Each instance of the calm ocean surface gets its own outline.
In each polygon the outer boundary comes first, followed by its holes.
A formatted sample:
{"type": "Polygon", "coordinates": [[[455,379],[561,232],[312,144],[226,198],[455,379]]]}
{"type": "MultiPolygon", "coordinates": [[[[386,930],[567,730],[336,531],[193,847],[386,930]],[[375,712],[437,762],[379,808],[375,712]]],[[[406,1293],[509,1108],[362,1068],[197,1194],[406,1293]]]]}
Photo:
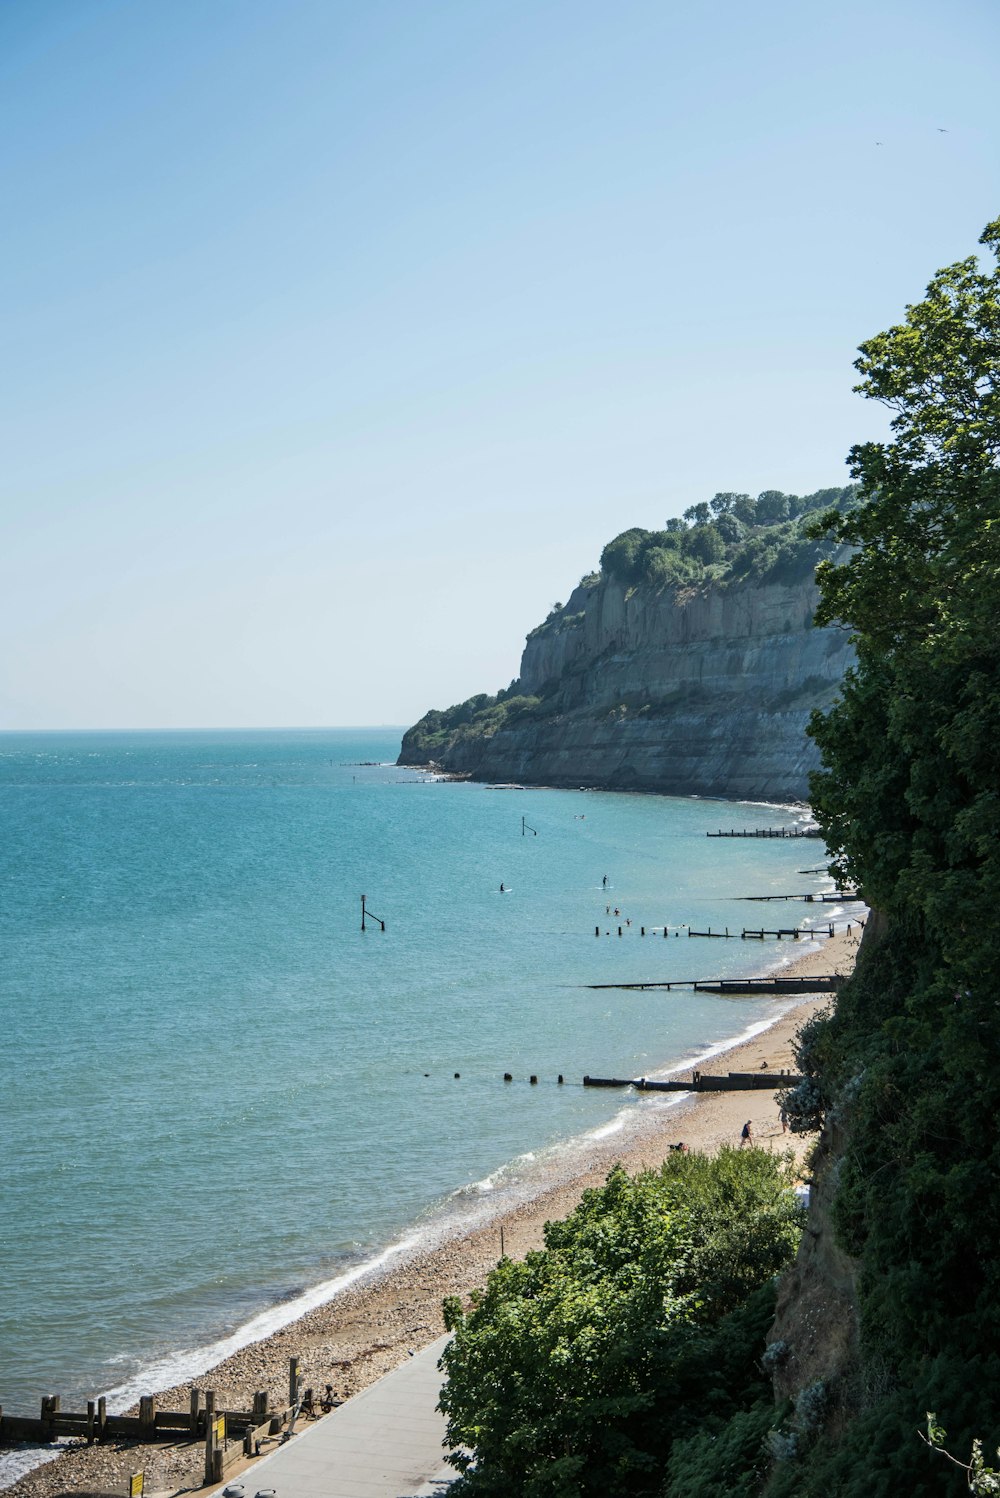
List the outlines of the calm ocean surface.
{"type": "MultiPolygon", "coordinates": [[[[665,1101],[582,1089],[583,1073],[640,1075],[685,1062],[771,1016],[782,1001],[588,990],[584,983],[745,973],[792,955],[792,948],[638,935],[640,926],[740,927],[763,918],[734,895],[831,887],[828,879],[797,873],[823,863],[820,843],[707,840],[719,825],[791,825],[795,810],[694,800],[568,791],[524,791],[431,781],[393,765],[400,732],[388,730],[0,735],[0,1189],[0,1403],[32,1413],[42,1392],[82,1398],[113,1390],[112,1406],[198,1373],[229,1348],[279,1325],[385,1251],[424,1241],[544,1183],[593,1132],[622,1128],[665,1101]],[[633,921],[625,936],[594,939],[608,900],[633,921]],[[358,929],[362,891],[388,931],[358,929]]],[[[782,924],[808,923],[807,906],[782,906],[782,924]]]]}

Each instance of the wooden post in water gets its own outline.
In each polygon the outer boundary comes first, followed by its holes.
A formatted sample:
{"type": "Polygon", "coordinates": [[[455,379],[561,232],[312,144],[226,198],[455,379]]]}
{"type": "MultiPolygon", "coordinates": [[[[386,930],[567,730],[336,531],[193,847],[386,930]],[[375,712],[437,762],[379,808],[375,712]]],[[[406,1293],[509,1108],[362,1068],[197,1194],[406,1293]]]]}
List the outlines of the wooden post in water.
{"type": "Polygon", "coordinates": [[[361,901],[361,928],[362,932],[366,932],[366,918],[377,921],[382,932],[386,930],[385,921],[373,913],[367,911],[366,904],[366,895],[362,894],[360,897],[361,901]]]}
{"type": "Polygon", "coordinates": [[[41,1418],[48,1423],[48,1431],[47,1440],[55,1440],[55,1419],[60,1409],[60,1396],[56,1395],[42,1396],[41,1407],[41,1418]]]}

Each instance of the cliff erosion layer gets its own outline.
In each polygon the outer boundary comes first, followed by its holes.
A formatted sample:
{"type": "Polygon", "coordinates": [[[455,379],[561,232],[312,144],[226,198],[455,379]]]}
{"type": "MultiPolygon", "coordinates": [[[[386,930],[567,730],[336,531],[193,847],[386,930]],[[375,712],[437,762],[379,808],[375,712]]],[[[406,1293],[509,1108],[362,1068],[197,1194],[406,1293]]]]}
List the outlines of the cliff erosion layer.
{"type": "Polygon", "coordinates": [[[811,626],[818,593],[811,574],[794,581],[711,581],[688,587],[635,586],[602,573],[585,580],[562,607],[528,637],[518,680],[496,699],[483,697],[443,714],[430,713],[404,737],[400,763],[435,763],[473,778],[553,785],[581,785],[751,799],[792,800],[808,796],[808,772],[818,765],[818,753],[804,732],[811,710],[830,704],[853,653],[843,631],[811,626]]]}

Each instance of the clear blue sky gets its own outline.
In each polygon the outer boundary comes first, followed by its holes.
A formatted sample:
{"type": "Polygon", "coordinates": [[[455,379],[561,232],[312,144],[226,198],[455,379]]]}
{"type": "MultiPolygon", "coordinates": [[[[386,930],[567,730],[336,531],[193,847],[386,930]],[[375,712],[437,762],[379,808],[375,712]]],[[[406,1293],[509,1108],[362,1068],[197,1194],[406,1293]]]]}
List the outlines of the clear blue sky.
{"type": "Polygon", "coordinates": [[[885,414],[851,393],[856,344],[901,316],[937,267],[973,252],[982,226],[998,213],[1000,7],[991,0],[840,0],[840,4],[557,0],[4,0],[0,5],[1,417],[0,728],[401,723],[514,676],[524,636],[597,560],[603,543],[629,525],[655,526],[719,489],[805,491],[845,481],[848,446],[884,430],[885,414]]]}

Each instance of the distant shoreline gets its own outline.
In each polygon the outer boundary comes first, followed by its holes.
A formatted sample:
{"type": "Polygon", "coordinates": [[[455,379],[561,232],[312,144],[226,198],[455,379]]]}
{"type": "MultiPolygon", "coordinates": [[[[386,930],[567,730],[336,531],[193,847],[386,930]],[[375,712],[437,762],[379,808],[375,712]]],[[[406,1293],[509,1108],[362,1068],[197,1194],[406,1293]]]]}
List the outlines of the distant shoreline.
{"type": "MultiPolygon", "coordinates": [[[[248,1406],[256,1389],[269,1388],[274,1403],[284,1402],[289,1356],[298,1356],[305,1383],[319,1390],[331,1382],[340,1398],[354,1395],[442,1332],[441,1301],[448,1294],[466,1295],[482,1281],[499,1256],[501,1229],[506,1253],[516,1258],[542,1243],[544,1222],[571,1212],[583,1191],[600,1184],[617,1161],[632,1171],[659,1164],[672,1142],[713,1152],[726,1143],[737,1145],[742,1124],[750,1117],[760,1147],[801,1155],[809,1140],[781,1132],[771,1090],[745,1093],[657,1095],[632,1108],[621,1125],[595,1131],[559,1160],[548,1180],[542,1172],[527,1195],[477,1225],[457,1217],[446,1236],[432,1247],[382,1255],[379,1266],[361,1273],[346,1289],[259,1341],[248,1344],[192,1381],[215,1390],[219,1407],[248,1406]]],[[[49,1498],[68,1487],[105,1489],[136,1463],[114,1447],[72,1450],[32,1470],[7,1489],[12,1498],[49,1498]]],[[[805,998],[799,1002],[777,1001],[781,1012],[749,1037],[714,1050],[711,1069],[758,1070],[765,1061],[769,1070],[793,1069],[792,1040],[804,1018],[825,1006],[827,998],[805,998]]],[[[201,1446],[146,1450],[141,1455],[149,1489],[176,1490],[200,1483],[202,1457],[201,1446]]],[[[789,976],[851,971],[861,930],[850,935],[840,934],[787,966],[789,976]]],[[[187,1408],[189,1382],[157,1393],[159,1407],[187,1408]]]]}

